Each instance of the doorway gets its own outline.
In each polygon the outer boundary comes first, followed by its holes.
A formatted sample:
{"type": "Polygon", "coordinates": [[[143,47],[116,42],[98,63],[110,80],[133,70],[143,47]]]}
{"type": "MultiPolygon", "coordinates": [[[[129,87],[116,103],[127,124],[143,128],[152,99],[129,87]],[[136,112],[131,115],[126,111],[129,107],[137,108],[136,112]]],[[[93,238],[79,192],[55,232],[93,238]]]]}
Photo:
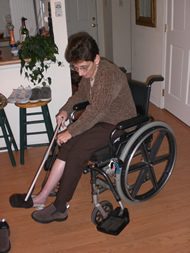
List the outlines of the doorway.
{"type": "Polygon", "coordinates": [[[97,14],[97,9],[96,0],[69,0],[65,0],[66,16],[67,23],[68,37],[76,33],[81,32],[86,32],[92,36],[97,42],[98,43],[97,14]]]}
{"type": "Polygon", "coordinates": [[[190,29],[189,25],[190,21],[190,1],[183,0],[177,1],[168,0],[167,13],[167,19],[168,29],[167,33],[166,56],[166,67],[165,90],[165,108],[190,127],[190,29]]]}

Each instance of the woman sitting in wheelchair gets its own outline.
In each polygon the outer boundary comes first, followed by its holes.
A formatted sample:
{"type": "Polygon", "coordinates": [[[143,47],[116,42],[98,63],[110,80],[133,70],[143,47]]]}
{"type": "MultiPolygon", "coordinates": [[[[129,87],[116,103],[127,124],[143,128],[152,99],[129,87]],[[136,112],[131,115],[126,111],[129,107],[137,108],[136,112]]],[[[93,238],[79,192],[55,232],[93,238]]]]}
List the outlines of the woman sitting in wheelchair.
{"type": "Polygon", "coordinates": [[[128,83],[126,75],[114,64],[104,59],[100,59],[99,50],[97,44],[93,38],[87,34],[79,34],[71,38],[65,52],[65,57],[69,64],[72,70],[77,71],[81,79],[78,90],[75,93],[60,110],[56,118],[58,125],[62,119],[62,127],[65,127],[65,121],[68,120],[73,110],[74,105],[81,102],[89,101],[89,105],[77,121],[67,126],[65,130],[58,134],[57,138],[57,142],[60,146],[60,150],[51,171],[48,179],[44,187],[38,195],[29,198],[28,203],[26,207],[39,206],[45,206],[47,198],[56,184],[60,182],[59,190],[58,190],[55,201],[50,205],[41,210],[34,211],[31,218],[40,223],[49,223],[55,221],[63,221],[67,219],[68,215],[67,204],[72,198],[83,171],[86,167],[92,153],[96,150],[108,145],[110,135],[116,124],[119,122],[136,116],[136,110],[135,106],[128,83]]]}

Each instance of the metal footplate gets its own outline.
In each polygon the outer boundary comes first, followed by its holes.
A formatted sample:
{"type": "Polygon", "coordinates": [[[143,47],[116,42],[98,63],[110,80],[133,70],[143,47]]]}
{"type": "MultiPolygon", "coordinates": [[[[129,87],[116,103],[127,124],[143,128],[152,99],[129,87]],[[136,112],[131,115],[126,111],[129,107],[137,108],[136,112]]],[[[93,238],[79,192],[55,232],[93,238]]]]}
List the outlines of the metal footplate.
{"type": "Polygon", "coordinates": [[[118,207],[110,214],[112,215],[109,216],[97,225],[97,230],[104,233],[112,235],[117,235],[126,227],[129,222],[129,215],[127,207],[126,209],[125,207],[123,211],[122,210],[122,214],[119,213],[121,213],[121,209],[122,208],[118,207]]]}

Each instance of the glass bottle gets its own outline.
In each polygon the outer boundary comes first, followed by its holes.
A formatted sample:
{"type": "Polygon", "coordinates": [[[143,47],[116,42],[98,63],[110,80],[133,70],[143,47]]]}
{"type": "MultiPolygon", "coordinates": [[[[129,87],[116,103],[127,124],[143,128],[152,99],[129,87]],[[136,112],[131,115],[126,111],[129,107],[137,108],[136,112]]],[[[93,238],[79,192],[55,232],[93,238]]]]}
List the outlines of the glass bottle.
{"type": "Polygon", "coordinates": [[[11,53],[16,56],[18,54],[18,50],[17,45],[15,41],[14,34],[14,26],[12,25],[9,26],[10,40],[10,45],[11,53]]]}
{"type": "Polygon", "coordinates": [[[20,42],[23,43],[21,42],[25,41],[26,37],[30,36],[29,35],[29,32],[27,28],[26,27],[25,21],[28,20],[26,18],[22,17],[21,20],[22,24],[20,34],[20,42]]]}
{"type": "Polygon", "coordinates": [[[14,26],[12,25],[9,26],[10,40],[10,45],[15,45],[16,44],[14,36],[14,26]]]}

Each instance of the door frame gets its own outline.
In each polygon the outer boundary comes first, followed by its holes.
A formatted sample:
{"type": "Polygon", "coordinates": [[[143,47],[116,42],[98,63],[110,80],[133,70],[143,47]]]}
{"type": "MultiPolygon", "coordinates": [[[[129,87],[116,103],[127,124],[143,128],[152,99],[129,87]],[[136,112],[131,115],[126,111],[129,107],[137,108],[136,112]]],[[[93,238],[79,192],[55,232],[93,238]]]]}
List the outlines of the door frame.
{"type": "Polygon", "coordinates": [[[97,30],[97,37],[100,53],[101,55],[105,55],[105,42],[104,29],[103,8],[102,4],[102,0],[95,0],[96,4],[96,9],[97,23],[97,27],[98,25],[97,30]]]}
{"type": "MultiPolygon", "coordinates": [[[[163,33],[163,50],[162,65],[162,69],[163,77],[167,76],[166,75],[166,58],[167,42],[167,19],[168,5],[168,1],[166,0],[167,1],[163,1],[163,15],[164,23],[163,21],[165,28],[164,26],[163,33]]],[[[164,97],[162,93],[161,95],[160,104],[160,108],[163,109],[165,108],[165,95],[164,97]]],[[[162,88],[161,90],[162,92],[165,91],[165,78],[164,81],[162,83],[162,88]]]]}

